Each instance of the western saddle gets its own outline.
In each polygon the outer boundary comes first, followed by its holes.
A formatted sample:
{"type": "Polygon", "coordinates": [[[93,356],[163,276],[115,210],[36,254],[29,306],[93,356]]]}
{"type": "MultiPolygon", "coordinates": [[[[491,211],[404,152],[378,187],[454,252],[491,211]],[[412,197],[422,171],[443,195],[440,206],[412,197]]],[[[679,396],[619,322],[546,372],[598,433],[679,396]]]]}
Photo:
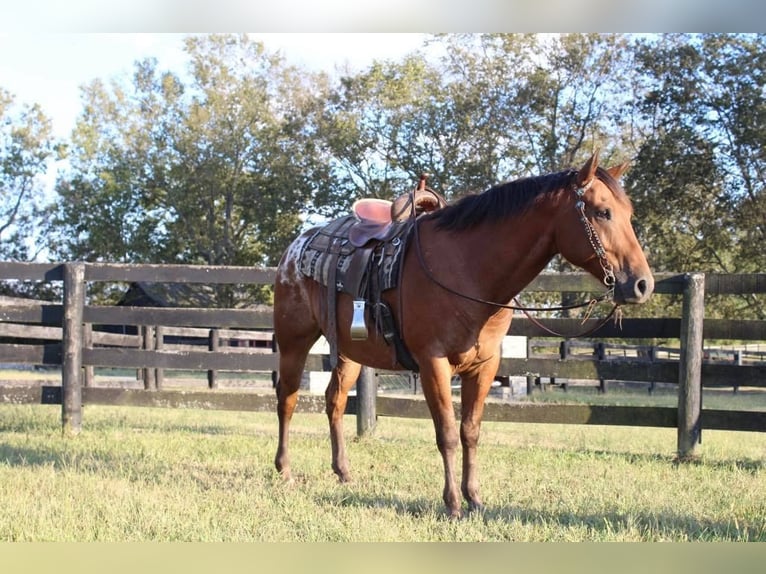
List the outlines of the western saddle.
{"type": "Polygon", "coordinates": [[[368,337],[366,316],[368,312],[375,325],[387,342],[395,347],[398,361],[407,368],[416,372],[418,368],[400,337],[390,308],[381,298],[381,292],[398,286],[406,244],[417,217],[447,206],[444,198],[426,185],[428,174],[422,174],[416,188],[391,201],[372,198],[359,199],[353,205],[351,214],[332,221],[317,230],[307,243],[301,256],[301,270],[327,287],[328,330],[325,336],[330,346],[330,367],[337,365],[337,293],[342,292],[352,295],[354,309],[350,335],[352,339],[362,340],[368,337]]]}

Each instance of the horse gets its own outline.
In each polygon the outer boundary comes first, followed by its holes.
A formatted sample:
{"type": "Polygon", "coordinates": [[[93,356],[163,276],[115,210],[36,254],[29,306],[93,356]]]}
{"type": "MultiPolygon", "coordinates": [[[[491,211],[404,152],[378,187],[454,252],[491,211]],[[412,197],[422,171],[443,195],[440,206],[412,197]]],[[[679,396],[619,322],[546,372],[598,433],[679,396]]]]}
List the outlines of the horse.
{"type": "MultiPolygon", "coordinates": [[[[467,195],[433,212],[416,215],[402,261],[398,284],[380,295],[397,320],[398,334],[420,374],[421,387],[431,415],[444,472],[443,500],[449,517],[458,518],[463,514],[461,495],[470,511],[483,509],[477,469],[477,448],[484,404],[499,365],[502,338],[509,332],[513,311],[508,304],[558,255],[604,282],[615,305],[639,304],[648,300],[654,288],[654,278],[631,224],[632,205],[619,180],[629,164],[606,169],[598,165],[598,150],[581,167],[498,184],[482,192],[467,195]],[[460,376],[460,423],[458,431],[450,384],[454,375],[460,376]],[[457,488],[456,457],[459,441],[462,446],[462,480],[457,488]]],[[[274,286],[274,331],[279,354],[278,378],[276,386],[279,433],[274,466],[285,481],[293,481],[288,448],[290,423],[297,401],[302,372],[311,347],[322,334],[336,337],[337,357],[325,395],[332,451],[331,466],[341,483],[351,480],[342,423],[349,391],[356,382],[362,365],[382,370],[408,370],[397,349],[375,330],[366,338],[352,337],[350,330],[354,314],[354,296],[338,292],[336,314],[328,317],[328,288],[301,270],[301,254],[316,228],[300,234],[285,251],[278,266],[274,286]]]]}

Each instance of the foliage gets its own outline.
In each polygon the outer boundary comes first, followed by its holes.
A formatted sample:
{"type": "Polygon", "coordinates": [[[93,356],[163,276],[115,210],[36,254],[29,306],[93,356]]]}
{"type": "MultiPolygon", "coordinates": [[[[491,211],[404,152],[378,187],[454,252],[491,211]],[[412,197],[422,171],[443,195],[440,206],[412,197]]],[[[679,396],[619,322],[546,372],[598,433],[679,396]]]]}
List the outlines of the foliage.
{"type": "Polygon", "coordinates": [[[48,160],[54,156],[56,146],[51,135],[50,122],[39,106],[17,104],[13,95],[0,88],[0,260],[32,261],[37,255],[35,240],[43,218],[44,196],[39,178],[45,173],[48,160]]]}
{"type": "MultiPolygon", "coordinates": [[[[632,162],[624,183],[634,202],[636,231],[656,271],[754,273],[765,267],[766,203],[762,143],[766,137],[765,36],[749,34],[491,34],[435,34],[418,50],[397,61],[376,61],[364,70],[329,76],[295,68],[247,36],[203,35],[187,37],[188,70],[162,71],[152,59],[137,62],[131,81],[96,79],[82,88],[83,109],[69,144],[70,168],[57,179],[55,204],[39,234],[47,239],[50,258],[98,261],[273,265],[301,227],[346,212],[354,200],[364,196],[391,198],[413,187],[421,173],[430,173],[430,185],[451,199],[486,188],[499,181],[575,167],[599,147],[604,165],[632,162]]],[[[35,209],[15,221],[19,236],[2,236],[6,258],[26,255],[35,209]]],[[[730,299],[717,308],[720,316],[765,317],[762,296],[730,299]]],[[[35,148],[35,138],[44,142],[42,118],[35,136],[28,140],[32,172],[40,173],[50,145],[35,148]]],[[[550,268],[569,271],[568,264],[556,258],[550,268]]],[[[631,313],[654,313],[651,304],[631,313]]],[[[582,298],[582,294],[567,294],[564,302],[582,298]]]]}
{"type": "MultiPolygon", "coordinates": [[[[766,198],[762,142],[766,134],[766,62],[763,36],[711,34],[696,36],[669,34],[638,41],[634,48],[638,85],[634,108],[636,123],[642,133],[634,167],[628,175],[628,182],[632,190],[638,230],[649,248],[651,265],[657,270],[747,273],[757,272],[766,266],[766,253],[762,248],[766,233],[766,198]]],[[[719,308],[721,316],[751,316],[765,318],[762,300],[753,295],[727,302],[719,308]]]]}
{"type": "Polygon", "coordinates": [[[313,77],[305,78],[276,55],[267,53],[263,45],[241,36],[190,36],[185,43],[190,60],[188,77],[159,71],[153,59],[137,63],[131,87],[114,82],[108,87],[97,79],[83,89],[85,106],[74,133],[69,174],[59,180],[56,225],[60,239],[57,254],[65,258],[134,262],[177,262],[222,265],[275,265],[287,240],[300,227],[300,213],[329,175],[313,142],[311,116],[316,108],[313,77]]]}

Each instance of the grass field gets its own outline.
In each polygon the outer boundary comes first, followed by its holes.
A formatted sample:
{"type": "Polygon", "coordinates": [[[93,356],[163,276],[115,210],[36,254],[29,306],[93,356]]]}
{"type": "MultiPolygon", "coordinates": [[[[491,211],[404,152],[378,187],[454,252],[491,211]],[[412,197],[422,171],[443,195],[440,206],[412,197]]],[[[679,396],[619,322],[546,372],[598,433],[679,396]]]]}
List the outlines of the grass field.
{"type": "Polygon", "coordinates": [[[1,405],[0,410],[0,541],[766,541],[766,434],[704,431],[699,462],[674,464],[675,429],[484,423],[479,455],[485,511],[455,522],[446,519],[441,499],[442,471],[430,421],[381,418],[373,435],[357,440],[355,418],[347,416],[346,431],[354,482],[339,485],[329,467],[330,448],[325,416],[297,413],[290,446],[297,480],[291,485],[282,484],[271,463],[276,445],[276,418],[274,414],[86,406],[82,434],[72,440],[61,437],[59,408],[39,405],[1,405]]]}

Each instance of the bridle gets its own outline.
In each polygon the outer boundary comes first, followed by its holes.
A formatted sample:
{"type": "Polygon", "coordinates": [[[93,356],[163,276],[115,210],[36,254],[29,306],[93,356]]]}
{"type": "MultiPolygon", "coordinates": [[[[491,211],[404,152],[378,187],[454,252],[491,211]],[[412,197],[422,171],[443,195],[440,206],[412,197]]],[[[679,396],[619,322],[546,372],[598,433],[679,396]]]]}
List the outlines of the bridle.
{"type": "Polygon", "coordinates": [[[583,198],[585,194],[591,187],[595,178],[592,178],[589,182],[582,186],[575,189],[575,195],[577,199],[575,207],[579,213],[579,218],[585,229],[586,234],[595,254],[599,258],[599,262],[604,272],[603,282],[608,290],[606,295],[613,299],[616,280],[613,267],[606,257],[606,251],[595,229],[585,213],[585,203],[583,198]]]}
{"type": "Polygon", "coordinates": [[[595,229],[585,213],[584,195],[590,188],[595,180],[595,176],[586,183],[574,189],[574,193],[576,197],[575,209],[579,212],[579,219],[583,225],[587,237],[595,254],[598,258],[604,274],[603,282],[607,289],[605,293],[588,301],[581,303],[551,307],[530,307],[521,305],[517,297],[513,297],[513,305],[494,302],[462,293],[450,287],[434,277],[424,260],[420,244],[418,220],[414,221],[414,229],[415,249],[420,265],[428,279],[448,292],[465,299],[498,308],[522,311],[532,323],[554,336],[572,338],[587,336],[603,327],[613,315],[616,321],[621,321],[621,307],[613,301],[616,281],[613,267],[606,257],[606,251],[595,229]],[[556,311],[587,307],[586,312],[581,324],[585,323],[590,316],[595,305],[608,299],[613,302],[613,308],[609,314],[594,327],[576,335],[567,335],[551,330],[528,313],[532,311],[556,311]]]}

